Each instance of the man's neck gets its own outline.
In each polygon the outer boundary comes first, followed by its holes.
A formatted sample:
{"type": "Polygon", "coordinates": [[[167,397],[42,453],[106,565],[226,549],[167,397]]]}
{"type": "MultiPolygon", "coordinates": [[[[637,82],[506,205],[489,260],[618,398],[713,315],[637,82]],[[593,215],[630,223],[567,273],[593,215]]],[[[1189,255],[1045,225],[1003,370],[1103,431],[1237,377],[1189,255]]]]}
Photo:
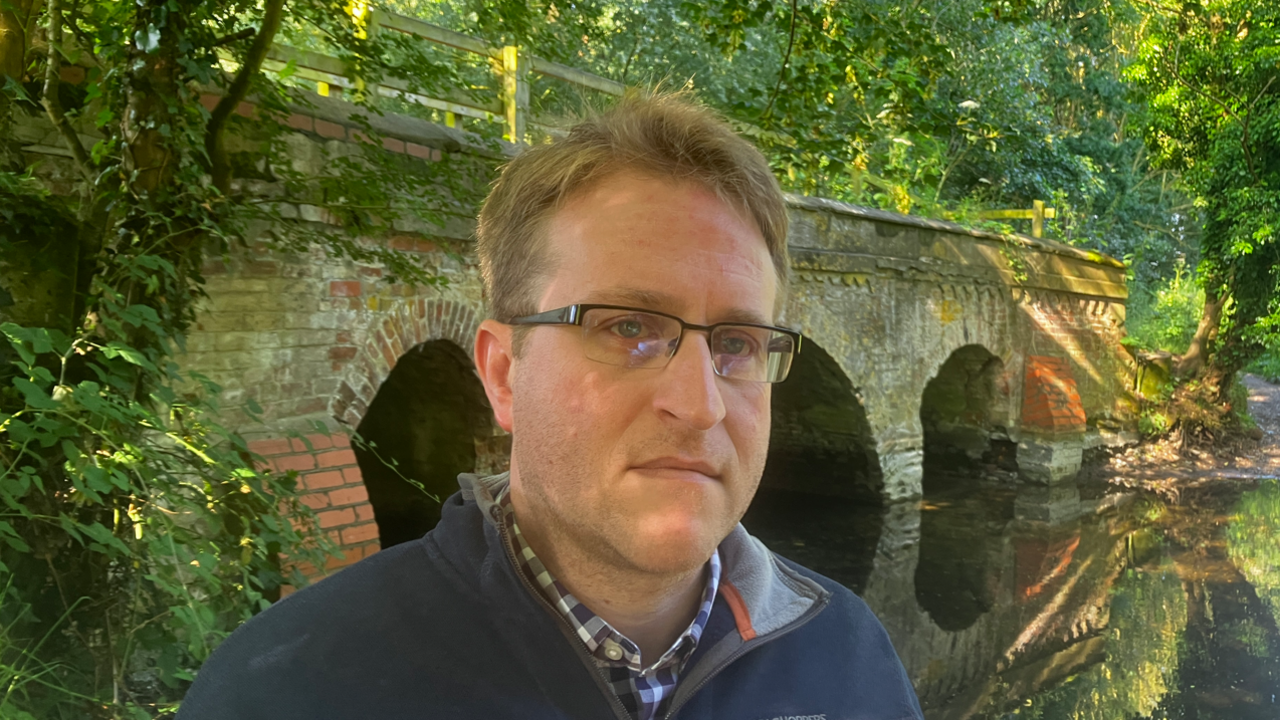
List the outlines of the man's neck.
{"type": "Polygon", "coordinates": [[[689,572],[669,575],[649,573],[626,567],[626,563],[608,563],[582,548],[573,538],[539,522],[515,493],[511,498],[521,534],[548,571],[578,600],[639,647],[643,664],[650,665],[658,660],[675,642],[696,617],[708,578],[706,564],[689,572]]]}

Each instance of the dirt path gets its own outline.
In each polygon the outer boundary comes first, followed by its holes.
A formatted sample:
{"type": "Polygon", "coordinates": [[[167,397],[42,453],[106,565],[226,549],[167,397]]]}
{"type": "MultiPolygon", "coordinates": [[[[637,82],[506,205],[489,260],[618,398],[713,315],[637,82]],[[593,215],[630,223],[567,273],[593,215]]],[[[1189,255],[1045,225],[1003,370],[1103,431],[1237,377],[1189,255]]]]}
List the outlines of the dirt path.
{"type": "Polygon", "coordinates": [[[1237,462],[1249,460],[1249,467],[1254,468],[1261,474],[1273,476],[1280,475],[1280,385],[1274,385],[1255,375],[1244,375],[1243,382],[1249,391],[1249,406],[1250,412],[1264,434],[1257,451],[1237,462]]]}
{"type": "Polygon", "coordinates": [[[1245,374],[1243,382],[1249,392],[1249,410],[1263,434],[1256,448],[1234,457],[1221,457],[1208,452],[1192,450],[1190,458],[1180,454],[1172,447],[1157,443],[1137,445],[1111,457],[1095,474],[1115,484],[1147,488],[1154,491],[1163,492],[1220,479],[1251,479],[1280,476],[1280,385],[1274,385],[1257,376],[1245,374]]]}

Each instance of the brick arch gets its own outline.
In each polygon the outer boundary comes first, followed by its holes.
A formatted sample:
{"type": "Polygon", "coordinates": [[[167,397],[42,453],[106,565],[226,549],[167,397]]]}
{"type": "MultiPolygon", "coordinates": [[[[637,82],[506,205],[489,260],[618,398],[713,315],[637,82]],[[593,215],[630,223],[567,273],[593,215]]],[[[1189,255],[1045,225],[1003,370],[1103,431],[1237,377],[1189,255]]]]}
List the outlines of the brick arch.
{"type": "Polygon", "coordinates": [[[346,371],[330,404],[329,410],[332,417],[352,428],[359,425],[378,391],[401,356],[416,345],[432,340],[446,339],[455,343],[470,355],[474,336],[484,313],[478,305],[464,301],[440,298],[419,298],[406,301],[380,317],[370,328],[363,346],[346,371]]]}

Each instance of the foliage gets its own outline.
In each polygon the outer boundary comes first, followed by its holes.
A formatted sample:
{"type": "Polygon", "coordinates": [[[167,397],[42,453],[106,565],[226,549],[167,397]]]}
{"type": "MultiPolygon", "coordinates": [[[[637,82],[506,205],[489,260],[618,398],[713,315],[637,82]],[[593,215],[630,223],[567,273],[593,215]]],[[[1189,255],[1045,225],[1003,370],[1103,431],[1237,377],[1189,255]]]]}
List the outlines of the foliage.
{"type": "Polygon", "coordinates": [[[1280,6],[1246,0],[1211,0],[1167,6],[1153,2],[1147,31],[1137,61],[1128,70],[1128,76],[1150,94],[1150,110],[1145,135],[1157,166],[1181,172],[1205,221],[1198,274],[1210,299],[1229,298],[1209,367],[1218,377],[1228,377],[1269,345],[1275,346],[1280,317],[1280,247],[1275,240],[1280,214],[1280,6]]]}
{"type": "Polygon", "coordinates": [[[1149,350],[1159,350],[1177,354],[1186,350],[1196,329],[1204,303],[1204,292],[1192,273],[1187,270],[1185,261],[1180,259],[1174,264],[1174,275],[1152,288],[1138,286],[1129,298],[1126,310],[1127,344],[1149,350]]]}
{"type": "Polygon", "coordinates": [[[1072,718],[1078,720],[1103,720],[1148,716],[1168,693],[1176,687],[1179,639],[1187,624],[1186,595],[1171,561],[1166,560],[1160,567],[1144,570],[1128,569],[1112,590],[1106,645],[1106,661],[1089,667],[1056,688],[1033,698],[1010,716],[1029,719],[1072,718]]]}
{"type": "Polygon", "coordinates": [[[1269,346],[1256,358],[1250,364],[1247,368],[1248,371],[1261,376],[1269,382],[1273,383],[1280,383],[1280,346],[1274,344],[1269,346]]]}
{"type": "Polygon", "coordinates": [[[1270,479],[1242,496],[1227,528],[1227,548],[1232,561],[1252,586],[1263,603],[1270,608],[1277,624],[1280,624],[1280,483],[1270,479]]]}
{"type": "Polygon", "coordinates": [[[303,0],[290,4],[286,23],[283,0],[141,0],[129,4],[108,0],[14,0],[0,14],[1,129],[37,117],[57,131],[71,156],[0,171],[0,288],[20,288],[34,272],[50,292],[0,303],[0,346],[0,716],[21,718],[150,717],[170,712],[203,659],[227,633],[279,595],[282,583],[305,583],[292,567],[322,567],[331,546],[296,499],[294,477],[263,472],[239,435],[219,423],[218,386],[175,365],[205,282],[200,271],[205,256],[245,245],[284,252],[313,250],[384,267],[386,279],[422,285],[440,282],[430,269],[384,242],[393,226],[438,227],[449,213],[473,214],[475,174],[435,162],[430,168],[384,150],[375,125],[384,106],[357,91],[348,94],[347,122],[363,129],[367,143],[330,143],[309,163],[297,161],[297,140],[282,120],[312,106],[289,67],[272,77],[262,73],[263,57],[280,27],[334,49],[369,78],[411,74],[402,64],[411,60],[418,87],[449,80],[440,64],[413,57],[396,38],[360,38],[340,2],[303,0]],[[88,68],[86,83],[73,87],[60,82],[67,61],[88,68]],[[210,110],[196,100],[211,90],[223,98],[210,110]],[[245,100],[253,102],[252,122],[235,114],[245,100]],[[40,44],[18,28],[40,27],[40,44]],[[302,212],[324,223],[298,221],[302,212]]]}

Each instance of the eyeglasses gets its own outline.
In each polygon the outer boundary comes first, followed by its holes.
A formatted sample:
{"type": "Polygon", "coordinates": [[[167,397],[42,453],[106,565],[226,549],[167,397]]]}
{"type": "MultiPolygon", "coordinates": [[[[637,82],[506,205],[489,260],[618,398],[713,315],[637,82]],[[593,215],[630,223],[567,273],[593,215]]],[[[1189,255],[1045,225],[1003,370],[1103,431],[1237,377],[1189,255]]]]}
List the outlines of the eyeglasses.
{"type": "Polygon", "coordinates": [[[653,311],[612,305],[577,304],[566,307],[511,319],[509,325],[573,325],[582,327],[584,353],[589,360],[631,369],[659,369],[665,367],[678,350],[685,330],[707,331],[714,372],[721,377],[754,382],[778,383],[786,379],[794,356],[800,350],[801,336],[797,332],[772,326],[743,323],[718,323],[707,326],[691,324],[675,316],[653,311]]]}

